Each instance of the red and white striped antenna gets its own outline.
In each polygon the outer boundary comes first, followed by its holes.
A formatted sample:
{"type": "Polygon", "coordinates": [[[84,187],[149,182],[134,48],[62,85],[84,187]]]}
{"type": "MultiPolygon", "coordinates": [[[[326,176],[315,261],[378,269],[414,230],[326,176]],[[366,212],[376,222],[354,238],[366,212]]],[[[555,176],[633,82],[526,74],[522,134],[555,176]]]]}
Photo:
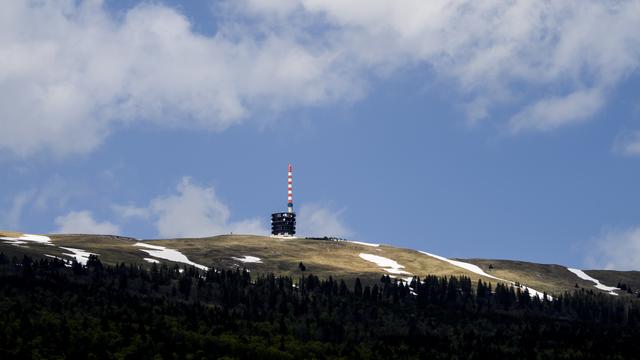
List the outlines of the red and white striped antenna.
{"type": "Polygon", "coordinates": [[[293,213],[293,209],[292,190],[292,172],[293,168],[291,164],[288,164],[288,207],[287,209],[288,213],[293,213]]]}

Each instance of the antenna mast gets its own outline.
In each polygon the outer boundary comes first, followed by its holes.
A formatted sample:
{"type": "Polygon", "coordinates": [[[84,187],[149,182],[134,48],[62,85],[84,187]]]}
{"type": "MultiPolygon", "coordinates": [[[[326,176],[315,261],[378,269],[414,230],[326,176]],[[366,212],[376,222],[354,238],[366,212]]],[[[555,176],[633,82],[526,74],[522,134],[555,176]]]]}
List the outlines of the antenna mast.
{"type": "Polygon", "coordinates": [[[292,171],[293,169],[291,164],[288,164],[288,202],[287,209],[288,213],[293,213],[292,189],[292,171]]]}

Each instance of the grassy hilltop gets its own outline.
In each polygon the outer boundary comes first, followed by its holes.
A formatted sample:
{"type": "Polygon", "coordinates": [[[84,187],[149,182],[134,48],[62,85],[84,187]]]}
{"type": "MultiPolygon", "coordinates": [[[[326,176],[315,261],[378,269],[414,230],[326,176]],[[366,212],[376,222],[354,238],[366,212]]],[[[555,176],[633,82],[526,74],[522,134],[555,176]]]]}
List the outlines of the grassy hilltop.
{"type": "MultiPolygon", "coordinates": [[[[456,259],[465,263],[476,265],[482,272],[470,270],[447,261],[414,250],[382,245],[344,241],[316,240],[301,238],[279,238],[250,235],[225,235],[202,238],[149,240],[142,241],[126,237],[106,235],[51,234],[49,243],[33,242],[28,241],[22,244],[15,244],[8,241],[0,241],[0,251],[9,256],[27,255],[36,258],[47,257],[72,258],[69,248],[97,254],[103,263],[115,265],[121,263],[151,266],[151,261],[162,263],[184,265],[183,263],[149,255],[147,247],[135,246],[141,243],[177,251],[194,263],[208,267],[228,269],[244,268],[257,273],[273,273],[279,275],[295,277],[311,273],[322,278],[342,278],[348,281],[357,278],[367,282],[376,281],[384,274],[405,279],[415,276],[435,275],[440,276],[469,276],[474,282],[479,279],[493,283],[509,283],[514,282],[551,295],[573,290],[577,287],[599,291],[592,281],[583,280],[563,266],[506,260],[478,259],[456,259]],[[366,256],[394,261],[398,267],[378,263],[362,258],[362,253],[366,256]],[[258,258],[251,261],[243,261],[246,257],[258,258]],[[305,272],[300,270],[299,263],[304,264],[305,272]]],[[[597,270],[587,270],[587,274],[610,286],[624,283],[631,287],[632,293],[640,288],[640,273],[597,270]]],[[[0,237],[17,238],[23,234],[14,232],[0,232],[0,237]]],[[[622,295],[629,295],[624,291],[617,291],[622,295]]]]}

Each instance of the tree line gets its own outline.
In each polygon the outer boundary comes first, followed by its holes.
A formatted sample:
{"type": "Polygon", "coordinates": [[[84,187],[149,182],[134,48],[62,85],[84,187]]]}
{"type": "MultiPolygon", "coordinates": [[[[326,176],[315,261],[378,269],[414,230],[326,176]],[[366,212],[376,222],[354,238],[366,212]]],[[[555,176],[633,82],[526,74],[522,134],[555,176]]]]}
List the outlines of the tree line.
{"type": "Polygon", "coordinates": [[[150,268],[124,264],[105,266],[93,255],[85,266],[75,262],[70,265],[59,259],[8,258],[0,253],[0,358],[175,359],[251,358],[256,359],[353,358],[478,358],[640,358],[640,301],[632,297],[616,297],[584,289],[562,294],[553,299],[533,297],[519,287],[471,281],[468,277],[417,276],[408,284],[385,275],[375,282],[349,281],[333,278],[323,279],[309,273],[295,278],[265,274],[255,275],[245,270],[211,269],[205,273],[194,268],[153,264],[150,268]]]}

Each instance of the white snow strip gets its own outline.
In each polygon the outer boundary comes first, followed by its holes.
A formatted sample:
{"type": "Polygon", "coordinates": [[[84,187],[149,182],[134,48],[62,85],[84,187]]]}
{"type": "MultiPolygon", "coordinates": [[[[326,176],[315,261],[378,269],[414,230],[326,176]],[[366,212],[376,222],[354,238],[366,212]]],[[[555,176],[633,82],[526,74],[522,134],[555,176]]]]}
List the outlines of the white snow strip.
{"type": "Polygon", "coordinates": [[[52,246],[53,244],[51,241],[50,237],[42,235],[24,234],[19,237],[0,237],[0,240],[2,240],[10,243],[16,245],[20,244],[24,244],[28,242],[33,242],[52,246]]]}
{"type": "Polygon", "coordinates": [[[619,288],[615,287],[607,286],[603,284],[598,280],[590,276],[583,271],[578,269],[572,268],[567,268],[567,270],[568,270],[576,275],[580,278],[587,281],[590,281],[595,283],[594,287],[607,292],[612,295],[617,295],[615,296],[619,295],[613,291],[617,290],[621,290],[619,288]]]}
{"type": "Polygon", "coordinates": [[[156,250],[165,250],[166,248],[162,246],[153,245],[140,242],[137,243],[133,246],[143,247],[156,250]]]}
{"type": "Polygon", "coordinates": [[[77,262],[83,265],[86,265],[90,255],[99,255],[94,253],[93,253],[80,249],[64,247],[60,247],[60,248],[71,252],[72,253],[63,253],[63,255],[69,256],[74,258],[77,262]]]}
{"type": "Polygon", "coordinates": [[[397,277],[393,275],[389,275],[390,278],[396,279],[408,283],[406,284],[410,284],[413,279],[413,276],[405,277],[397,277]]]}
{"type": "Polygon", "coordinates": [[[13,245],[19,247],[27,247],[25,246],[21,246],[28,243],[26,241],[14,240],[10,240],[12,241],[7,241],[8,244],[13,245]]]}
{"type": "MultiPolygon", "coordinates": [[[[544,297],[544,293],[531,288],[523,285],[517,285],[514,283],[512,284],[514,284],[516,288],[521,288],[522,291],[526,290],[524,289],[528,290],[529,293],[531,297],[537,296],[539,299],[543,299],[544,297]]],[[[554,300],[553,299],[551,296],[547,295],[547,299],[548,297],[550,300],[554,300]]]]}
{"type": "Polygon", "coordinates": [[[367,261],[375,263],[388,273],[395,274],[405,274],[409,275],[412,274],[402,269],[405,267],[395,261],[381,256],[371,254],[361,253],[358,255],[363,259],[367,261]]]}
{"type": "Polygon", "coordinates": [[[150,258],[144,258],[142,259],[150,263],[160,263],[160,261],[156,259],[150,258]]]}
{"type": "Polygon", "coordinates": [[[48,257],[53,258],[64,261],[65,263],[70,261],[67,259],[62,258],[58,256],[48,254],[44,254],[44,256],[48,257]]]}
{"type": "Polygon", "coordinates": [[[202,270],[208,270],[208,267],[196,263],[189,260],[185,255],[180,252],[176,250],[166,248],[166,247],[147,244],[140,242],[133,244],[133,246],[143,247],[151,250],[140,249],[148,254],[153,257],[191,265],[202,270]]]}
{"type": "Polygon", "coordinates": [[[378,247],[381,245],[379,244],[369,243],[357,241],[346,241],[348,242],[356,244],[368,246],[374,247],[378,247]]]}
{"type": "Polygon", "coordinates": [[[61,257],[56,256],[48,254],[43,254],[47,257],[58,259],[63,261],[66,268],[67,267],[71,267],[71,264],[69,260],[61,258],[61,257]]]}
{"type": "Polygon", "coordinates": [[[262,263],[262,261],[260,258],[252,256],[245,255],[243,258],[233,257],[232,258],[232,259],[243,262],[244,263],[262,263]]]}
{"type": "Polygon", "coordinates": [[[18,239],[22,240],[35,242],[42,243],[51,244],[51,238],[47,236],[41,235],[28,234],[24,234],[18,239]]]}
{"type": "MultiPolygon", "coordinates": [[[[544,293],[528,287],[521,285],[516,285],[514,282],[496,277],[485,272],[481,268],[476,265],[460,261],[450,259],[437,255],[422,251],[418,251],[421,253],[449,263],[453,265],[464,269],[470,271],[479,275],[506,282],[511,284],[522,289],[522,290],[527,289],[531,297],[537,296],[538,298],[543,299],[544,293]]],[[[553,300],[552,296],[546,295],[551,300],[553,300]]]]}
{"type": "Polygon", "coordinates": [[[418,251],[421,253],[435,258],[449,263],[455,266],[460,267],[477,274],[480,275],[498,280],[504,281],[504,280],[496,277],[485,272],[479,267],[476,265],[459,261],[453,260],[437,255],[422,251],[418,251]]]}

